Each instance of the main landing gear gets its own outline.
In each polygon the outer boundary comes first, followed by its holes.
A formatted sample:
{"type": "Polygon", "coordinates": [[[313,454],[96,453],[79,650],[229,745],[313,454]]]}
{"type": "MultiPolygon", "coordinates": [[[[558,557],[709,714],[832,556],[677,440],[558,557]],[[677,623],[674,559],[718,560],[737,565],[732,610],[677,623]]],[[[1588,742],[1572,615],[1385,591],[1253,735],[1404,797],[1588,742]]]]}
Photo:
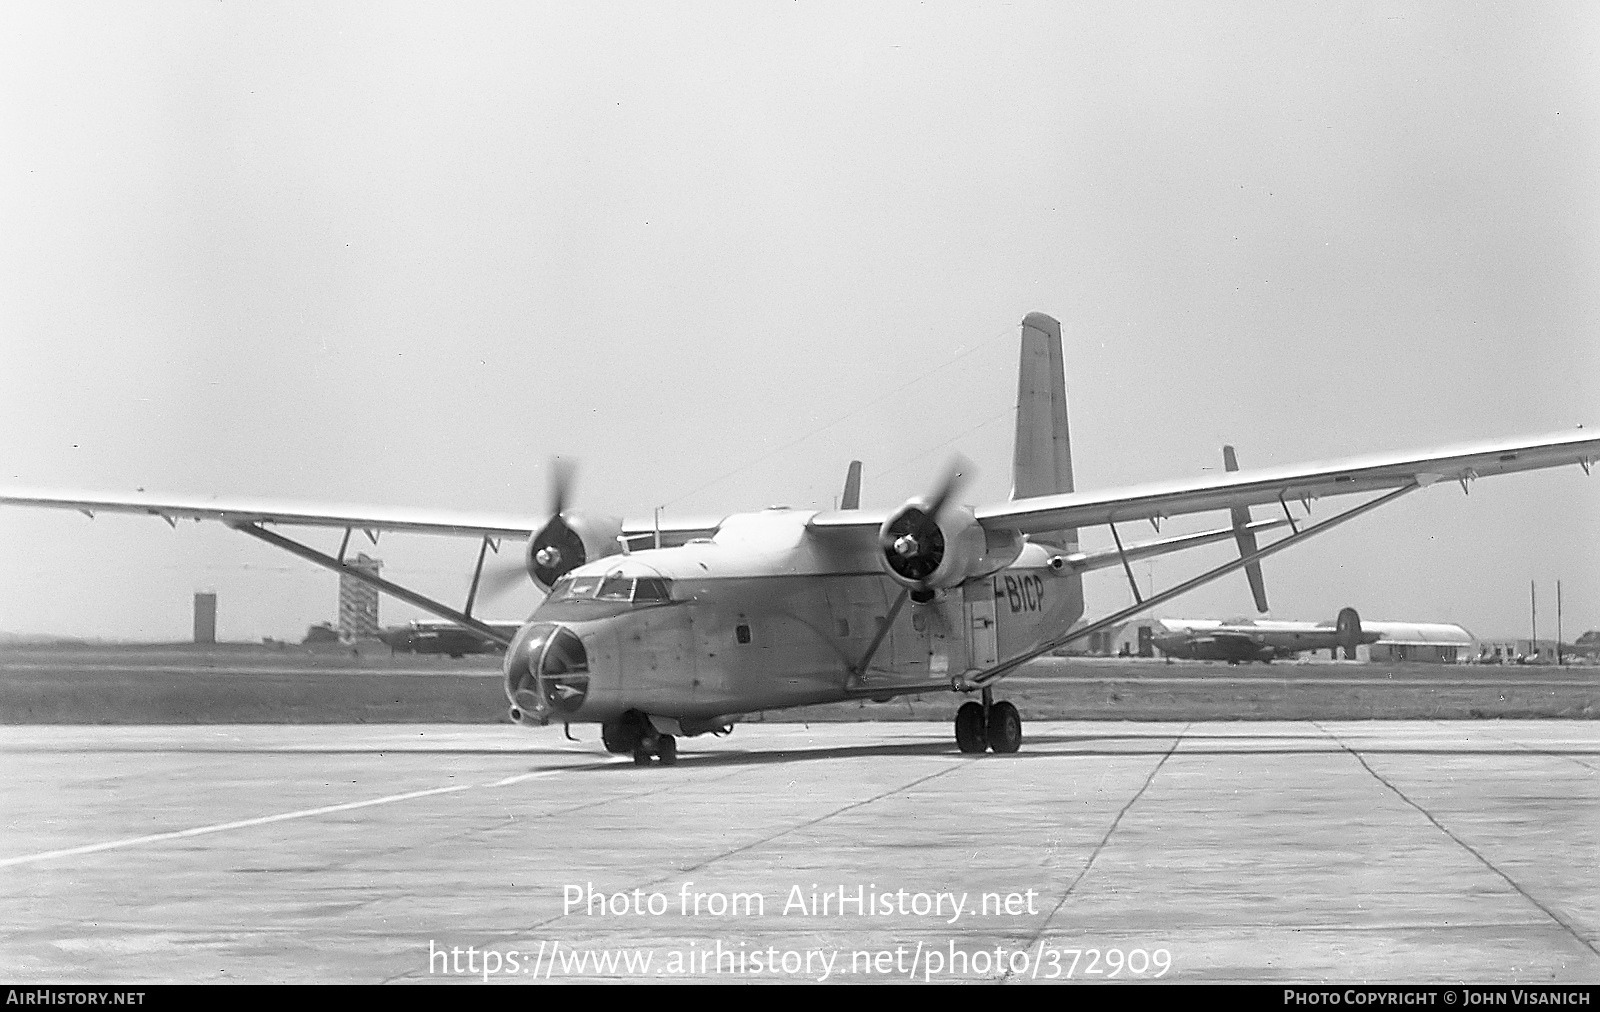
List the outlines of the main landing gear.
{"type": "Polygon", "coordinates": [[[654,757],[663,765],[676,765],[677,751],[675,736],[668,734],[658,733],[645,715],[636,711],[630,711],[615,720],[606,722],[602,726],[602,740],[607,750],[614,754],[632,754],[635,765],[649,765],[654,757]]]}
{"type": "Polygon", "coordinates": [[[996,704],[992,699],[992,690],[985,688],[982,692],[982,702],[970,701],[960,707],[955,718],[955,735],[959,750],[964,753],[981,753],[991,749],[998,754],[1014,753],[1020,748],[1022,737],[1020,714],[1012,703],[1002,701],[996,704]]]}

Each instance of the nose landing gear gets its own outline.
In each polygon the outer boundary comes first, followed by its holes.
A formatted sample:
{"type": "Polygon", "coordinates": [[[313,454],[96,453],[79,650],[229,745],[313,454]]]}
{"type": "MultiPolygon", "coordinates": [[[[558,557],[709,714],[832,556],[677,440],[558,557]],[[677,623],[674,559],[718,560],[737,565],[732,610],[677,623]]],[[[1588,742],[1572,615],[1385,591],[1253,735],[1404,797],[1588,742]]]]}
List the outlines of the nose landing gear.
{"type": "Polygon", "coordinates": [[[636,765],[649,765],[652,757],[658,758],[661,764],[665,766],[676,765],[677,753],[675,737],[667,734],[659,734],[654,736],[653,744],[643,739],[633,750],[633,760],[636,765]]]}
{"type": "Polygon", "coordinates": [[[1014,705],[1005,701],[993,703],[991,690],[986,688],[982,692],[982,702],[970,701],[960,707],[955,718],[955,736],[959,750],[964,753],[977,754],[991,749],[998,754],[1014,753],[1021,747],[1022,735],[1020,715],[1014,705]]]}
{"type": "Polygon", "coordinates": [[[674,735],[658,733],[645,715],[636,711],[630,711],[615,720],[606,722],[602,726],[602,740],[608,751],[614,754],[631,754],[636,765],[649,765],[653,759],[658,759],[662,765],[675,765],[677,758],[676,741],[674,735]]]}

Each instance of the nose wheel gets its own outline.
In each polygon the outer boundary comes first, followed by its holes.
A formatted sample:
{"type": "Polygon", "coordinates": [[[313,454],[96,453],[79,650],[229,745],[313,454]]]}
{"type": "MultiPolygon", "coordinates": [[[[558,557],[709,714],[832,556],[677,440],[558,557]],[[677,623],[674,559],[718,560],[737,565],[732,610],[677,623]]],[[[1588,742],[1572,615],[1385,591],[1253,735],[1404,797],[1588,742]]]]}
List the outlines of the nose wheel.
{"type": "Polygon", "coordinates": [[[653,758],[658,759],[661,765],[668,766],[676,765],[677,759],[676,737],[666,734],[658,734],[652,739],[642,739],[633,751],[633,760],[636,765],[650,765],[653,758]]]}
{"type": "Polygon", "coordinates": [[[674,735],[658,733],[644,714],[638,711],[628,711],[618,718],[602,724],[602,740],[608,751],[614,754],[631,754],[636,765],[648,765],[654,760],[659,760],[662,765],[675,765],[677,760],[676,740],[674,735]]]}
{"type": "Polygon", "coordinates": [[[625,754],[636,751],[639,747],[649,727],[648,720],[644,715],[635,711],[628,711],[619,718],[603,723],[601,729],[602,741],[607,750],[614,754],[625,754]]]}
{"type": "Polygon", "coordinates": [[[983,702],[971,701],[964,704],[958,709],[954,723],[956,742],[961,753],[976,754],[991,750],[998,754],[1014,753],[1019,750],[1022,741],[1021,718],[1015,706],[1005,701],[993,703],[990,689],[983,689],[983,702]]]}

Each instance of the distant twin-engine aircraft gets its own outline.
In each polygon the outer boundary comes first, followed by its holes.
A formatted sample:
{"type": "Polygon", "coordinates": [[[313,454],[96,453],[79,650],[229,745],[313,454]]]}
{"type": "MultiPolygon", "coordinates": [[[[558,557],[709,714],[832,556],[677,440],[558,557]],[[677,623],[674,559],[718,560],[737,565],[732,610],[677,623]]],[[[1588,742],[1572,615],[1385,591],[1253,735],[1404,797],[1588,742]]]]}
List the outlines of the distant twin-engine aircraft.
{"type": "MultiPolygon", "coordinates": [[[[995,684],[1030,660],[1084,638],[1430,484],[1571,464],[1588,469],[1600,454],[1600,440],[1582,431],[1448,449],[1225,474],[1095,492],[1074,491],[1059,323],[1032,313],[1023,320],[1012,499],[975,507],[958,504],[960,472],[954,468],[938,488],[888,511],[771,509],[731,515],[712,525],[629,523],[568,508],[568,471],[559,468],[548,520],[374,508],[344,508],[172,498],[5,492],[2,503],[216,521],[382,590],[507,646],[503,675],[512,718],[520,723],[597,722],[606,748],[644,763],[676,761],[676,736],[726,731],[746,713],[794,706],[945,690],[977,695],[955,715],[955,738],[962,752],[1016,752],[1022,741],[1022,720],[1013,704],[993,699],[995,684]],[[468,606],[461,611],[349,565],[344,556],[352,531],[404,531],[481,538],[468,606]],[[1153,595],[1095,621],[1083,623],[1082,573],[1120,564],[1132,580],[1131,561],[1233,538],[1240,557],[1153,595]],[[528,538],[524,568],[549,595],[512,638],[470,615],[487,551],[505,538],[528,538]],[[1210,511],[1230,513],[1228,528],[1125,545],[1115,524],[1210,511]],[[1290,503],[1357,493],[1375,493],[1359,505],[1314,523],[1292,515],[1290,503]],[[273,530],[282,526],[331,527],[345,531],[338,555],[328,555],[273,530]],[[1078,550],[1078,528],[1108,524],[1117,547],[1099,553],[1078,550]],[[1265,503],[1282,508],[1282,517],[1251,521],[1247,508],[1265,503]],[[1261,548],[1255,535],[1285,526],[1291,533],[1261,548]]],[[[856,506],[858,471],[843,505],[856,506]]]]}

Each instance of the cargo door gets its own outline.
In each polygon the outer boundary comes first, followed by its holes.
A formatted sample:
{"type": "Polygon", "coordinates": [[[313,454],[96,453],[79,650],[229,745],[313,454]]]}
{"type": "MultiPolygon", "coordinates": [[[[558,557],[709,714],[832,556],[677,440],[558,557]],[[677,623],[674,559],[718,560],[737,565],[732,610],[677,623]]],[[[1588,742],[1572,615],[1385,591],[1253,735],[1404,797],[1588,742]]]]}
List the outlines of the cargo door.
{"type": "Polygon", "coordinates": [[[998,662],[997,651],[996,613],[994,594],[989,580],[981,580],[969,585],[965,590],[964,611],[968,632],[970,670],[982,670],[993,666],[998,662]]]}

